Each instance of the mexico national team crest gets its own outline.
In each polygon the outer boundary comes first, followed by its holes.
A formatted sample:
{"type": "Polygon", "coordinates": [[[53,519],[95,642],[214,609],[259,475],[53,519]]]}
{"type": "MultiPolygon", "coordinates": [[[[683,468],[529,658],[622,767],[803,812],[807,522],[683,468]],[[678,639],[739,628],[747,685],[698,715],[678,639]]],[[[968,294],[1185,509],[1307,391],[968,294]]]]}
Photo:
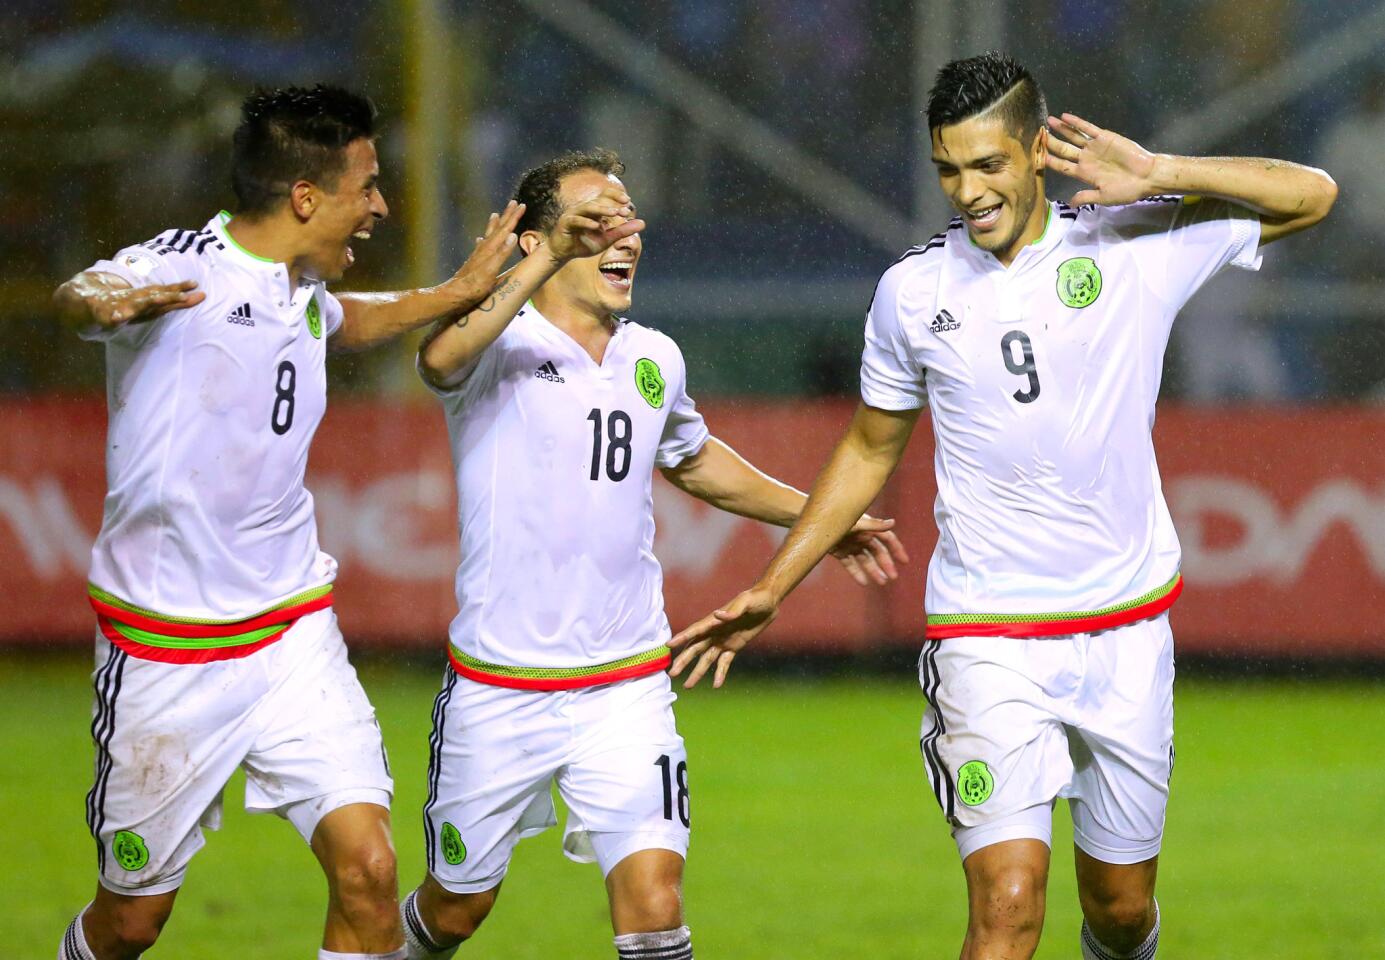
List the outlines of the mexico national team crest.
{"type": "Polygon", "coordinates": [[[1077,308],[1084,308],[1096,301],[1102,289],[1102,274],[1093,259],[1085,257],[1067,259],[1058,267],[1056,288],[1059,299],[1068,307],[1077,308]]]}
{"type": "Polygon", "coordinates": [[[441,847],[444,859],[450,865],[459,865],[465,860],[467,852],[465,845],[460,836],[458,829],[450,822],[444,822],[441,831],[441,847]]]}
{"type": "Polygon", "coordinates": [[[149,852],[142,837],[135,833],[128,831],[117,831],[112,840],[112,851],[116,860],[124,870],[132,872],[141,869],[149,862],[149,852]]]}
{"type": "Polygon", "coordinates": [[[650,359],[644,358],[638,360],[635,369],[635,383],[640,394],[653,409],[660,409],[664,403],[665,382],[661,375],[658,365],[650,359]]]}
{"type": "Polygon", "coordinates": [[[978,806],[990,797],[994,788],[994,779],[985,762],[978,760],[973,760],[962,765],[958,773],[958,794],[963,803],[968,806],[978,806]]]}
{"type": "Polygon", "coordinates": [[[314,339],[320,339],[322,334],[321,312],[315,296],[309,299],[306,311],[306,319],[308,330],[314,339]]]}

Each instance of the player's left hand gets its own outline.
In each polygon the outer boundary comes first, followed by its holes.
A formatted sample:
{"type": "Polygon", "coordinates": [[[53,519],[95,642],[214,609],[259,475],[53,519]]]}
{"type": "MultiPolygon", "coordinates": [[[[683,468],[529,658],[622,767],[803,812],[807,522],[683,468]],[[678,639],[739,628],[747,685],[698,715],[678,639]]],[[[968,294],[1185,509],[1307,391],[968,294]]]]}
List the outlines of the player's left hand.
{"type": "Polygon", "coordinates": [[[909,557],[902,543],[892,531],[895,521],[891,519],[878,519],[867,514],[862,516],[855,525],[830,551],[858,584],[865,586],[873,582],[881,586],[898,578],[896,563],[909,563],[909,557]]]}
{"type": "Polygon", "coordinates": [[[676,677],[691,664],[693,668],[684,684],[685,689],[695,686],[709,670],[715,667],[713,687],[718,689],[723,683],[736,655],[777,616],[778,603],[770,591],[758,586],[741,593],[728,604],[686,628],[668,642],[668,646],[675,649],[683,647],[669,668],[670,675],[676,677]]]}
{"type": "Polygon", "coordinates": [[[1093,188],[1077,192],[1070,201],[1075,207],[1086,204],[1117,205],[1135,202],[1156,192],[1149,182],[1156,163],[1155,155],[1130,139],[1099,127],[1073,114],[1064,113],[1061,118],[1048,116],[1047,167],[1088,184],[1093,188]]]}
{"type": "Polygon", "coordinates": [[[483,236],[476,238],[473,253],[447,284],[454,286],[458,298],[460,314],[468,313],[490,295],[506,262],[518,243],[515,228],[526,210],[525,205],[511,200],[501,213],[491,213],[483,236]]]}

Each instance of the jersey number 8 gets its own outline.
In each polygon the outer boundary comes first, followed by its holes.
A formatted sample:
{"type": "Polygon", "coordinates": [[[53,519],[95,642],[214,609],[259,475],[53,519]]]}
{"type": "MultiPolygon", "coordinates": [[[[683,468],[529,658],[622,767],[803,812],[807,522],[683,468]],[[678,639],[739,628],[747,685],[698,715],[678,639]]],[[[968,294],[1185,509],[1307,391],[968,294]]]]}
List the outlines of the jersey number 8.
{"type": "Polygon", "coordinates": [[[279,364],[276,372],[275,391],[275,400],[271,415],[271,428],[276,435],[284,435],[292,426],[294,411],[294,393],[296,385],[296,370],[292,362],[285,360],[279,364]]]}

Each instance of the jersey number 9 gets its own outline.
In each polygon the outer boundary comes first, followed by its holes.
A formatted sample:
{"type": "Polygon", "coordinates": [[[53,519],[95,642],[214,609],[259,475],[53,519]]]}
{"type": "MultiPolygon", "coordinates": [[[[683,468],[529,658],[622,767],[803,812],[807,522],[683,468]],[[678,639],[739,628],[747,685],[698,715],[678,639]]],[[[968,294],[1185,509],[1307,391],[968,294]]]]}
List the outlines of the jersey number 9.
{"type": "Polygon", "coordinates": [[[1018,375],[1028,375],[1029,387],[1028,392],[1018,389],[1011,395],[1016,401],[1027,404],[1037,399],[1040,393],[1040,383],[1035,364],[1031,341],[1023,331],[1016,330],[1005,333],[1000,342],[1001,352],[1007,369],[1012,373],[1018,375]],[[1021,346],[1022,360],[1016,359],[1012,347],[1016,342],[1021,346]]]}

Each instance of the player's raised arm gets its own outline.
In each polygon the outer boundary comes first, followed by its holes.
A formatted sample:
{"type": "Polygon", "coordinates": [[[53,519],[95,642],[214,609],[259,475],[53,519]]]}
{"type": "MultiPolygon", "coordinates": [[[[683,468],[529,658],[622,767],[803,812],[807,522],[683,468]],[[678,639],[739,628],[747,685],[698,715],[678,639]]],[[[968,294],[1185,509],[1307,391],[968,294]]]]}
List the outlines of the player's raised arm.
{"type": "MultiPolygon", "coordinates": [[[[430,382],[441,387],[480,356],[515,317],[526,301],[570,259],[598,255],[622,239],[644,230],[645,222],[635,219],[629,196],[620,187],[612,186],[564,211],[550,231],[525,230],[519,240],[526,257],[507,274],[488,296],[458,317],[454,314],[438,321],[420,348],[419,369],[430,382]]],[[[520,222],[516,216],[510,230],[520,222]]]]}
{"type": "Polygon", "coordinates": [[[1118,205],[1161,194],[1212,196],[1236,202],[1260,214],[1262,245],[1313,226],[1327,216],[1338,194],[1334,179],[1320,169],[1275,159],[1227,157],[1190,157],[1151,153],[1134,141],[1071,114],[1048,118],[1047,167],[1091,185],[1072,197],[1073,204],[1118,205]]]}
{"type": "MultiPolygon", "coordinates": [[[[801,514],[808,498],[804,493],[760,471],[722,441],[710,437],[699,451],[675,466],[662,471],[666,479],[683,491],[727,512],[788,528],[801,514]]],[[[830,551],[860,585],[884,584],[897,578],[896,562],[908,562],[908,553],[892,531],[894,520],[862,515],[830,551]]]]}
{"type": "Polygon", "coordinates": [[[433,287],[393,292],[344,294],[339,297],[343,311],[342,326],[330,340],[332,350],[347,351],[364,350],[422,326],[469,311],[491,294],[499,274],[515,247],[514,229],[524,211],[523,205],[511,201],[501,213],[491,213],[483,236],[477,239],[473,253],[450,279],[433,287]]]}
{"type": "Polygon", "coordinates": [[[721,686],[736,654],[774,619],[780,603],[855,524],[878,494],[898,464],[918,418],[919,410],[887,411],[860,405],[847,431],[825,468],[819,475],[803,511],[757,584],[722,608],[684,629],[669,644],[682,648],[669,670],[675,676],[692,665],[685,687],[692,687],[715,665],[714,687],[721,686]]]}
{"type": "Polygon", "coordinates": [[[59,319],[67,327],[79,333],[117,328],[125,324],[147,322],[170,311],[194,306],[205,299],[205,294],[196,290],[197,281],[189,280],[178,283],[134,287],[122,277],[98,271],[85,271],[76,275],[58,287],[52,297],[59,319]]]}

